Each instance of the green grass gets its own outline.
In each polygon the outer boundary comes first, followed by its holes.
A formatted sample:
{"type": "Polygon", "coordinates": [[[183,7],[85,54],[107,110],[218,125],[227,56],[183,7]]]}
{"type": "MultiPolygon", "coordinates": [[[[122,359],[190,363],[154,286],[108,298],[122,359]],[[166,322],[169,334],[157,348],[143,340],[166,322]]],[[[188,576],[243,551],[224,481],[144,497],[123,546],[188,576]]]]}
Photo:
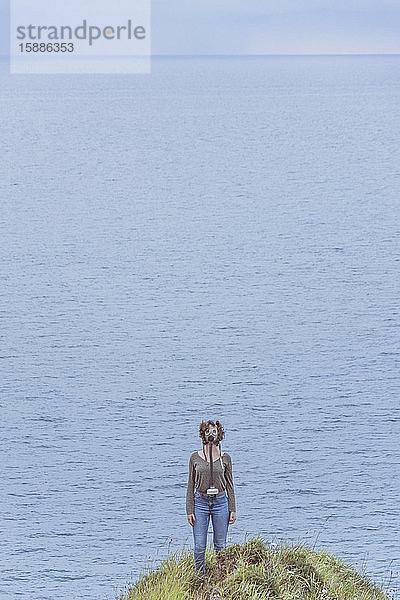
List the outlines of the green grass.
{"type": "Polygon", "coordinates": [[[210,545],[206,550],[206,574],[204,579],[197,576],[194,569],[192,551],[183,550],[170,554],[157,569],[149,570],[141,576],[139,580],[116,598],[116,600],[266,600],[391,600],[382,589],[345,561],[331,555],[323,549],[316,550],[301,543],[295,544],[270,545],[259,536],[240,544],[229,545],[216,556],[210,545]]]}

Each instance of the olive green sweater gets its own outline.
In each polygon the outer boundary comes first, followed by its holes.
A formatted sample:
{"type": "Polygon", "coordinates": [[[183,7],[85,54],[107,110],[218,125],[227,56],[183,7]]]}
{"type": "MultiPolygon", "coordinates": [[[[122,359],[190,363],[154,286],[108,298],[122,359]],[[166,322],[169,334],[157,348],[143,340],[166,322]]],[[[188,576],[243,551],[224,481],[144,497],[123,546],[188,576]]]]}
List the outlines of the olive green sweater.
{"type": "MultiPolygon", "coordinates": [[[[191,454],[189,462],[189,473],[186,497],[186,510],[187,514],[194,514],[194,493],[195,489],[202,493],[206,493],[211,484],[210,477],[210,464],[206,461],[196,451],[191,454]]],[[[219,492],[226,491],[228,499],[228,510],[235,513],[235,500],[231,458],[229,454],[225,452],[222,454],[223,469],[220,458],[213,462],[213,472],[214,486],[218,488],[219,492]]]]}

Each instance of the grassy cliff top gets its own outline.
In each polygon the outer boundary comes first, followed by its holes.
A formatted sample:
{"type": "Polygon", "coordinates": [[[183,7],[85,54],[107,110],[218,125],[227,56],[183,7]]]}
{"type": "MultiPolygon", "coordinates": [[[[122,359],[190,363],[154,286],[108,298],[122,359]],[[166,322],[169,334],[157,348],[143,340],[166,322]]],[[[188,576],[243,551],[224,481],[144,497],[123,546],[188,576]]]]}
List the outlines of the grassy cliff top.
{"type": "Polygon", "coordinates": [[[193,564],[193,553],[189,550],[183,550],[170,555],[164,560],[158,568],[141,576],[139,580],[119,596],[117,600],[279,600],[391,600],[381,587],[372,583],[365,574],[360,573],[347,562],[329,554],[324,550],[316,550],[303,544],[269,544],[259,536],[248,540],[243,544],[235,544],[224,548],[217,557],[209,546],[206,555],[206,574],[204,579],[196,575],[193,564]]]}

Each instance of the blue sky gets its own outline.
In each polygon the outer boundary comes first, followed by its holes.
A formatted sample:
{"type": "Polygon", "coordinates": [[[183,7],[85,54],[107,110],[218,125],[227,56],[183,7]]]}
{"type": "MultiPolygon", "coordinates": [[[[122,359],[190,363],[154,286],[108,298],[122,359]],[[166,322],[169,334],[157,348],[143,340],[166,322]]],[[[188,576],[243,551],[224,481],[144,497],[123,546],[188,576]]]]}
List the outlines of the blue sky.
{"type": "MultiPolygon", "coordinates": [[[[262,0],[152,0],[152,50],[154,54],[265,54],[352,53],[400,53],[400,0],[280,0],[276,2],[262,0]]],[[[1,52],[6,55],[8,47],[8,17],[6,4],[1,0],[1,52]]],[[[97,0],[100,6],[106,0],[97,0]]]]}
{"type": "Polygon", "coordinates": [[[177,1],[153,0],[153,52],[158,53],[216,53],[239,54],[309,53],[400,52],[400,0],[281,0],[274,2],[267,0],[183,0],[177,1]]]}

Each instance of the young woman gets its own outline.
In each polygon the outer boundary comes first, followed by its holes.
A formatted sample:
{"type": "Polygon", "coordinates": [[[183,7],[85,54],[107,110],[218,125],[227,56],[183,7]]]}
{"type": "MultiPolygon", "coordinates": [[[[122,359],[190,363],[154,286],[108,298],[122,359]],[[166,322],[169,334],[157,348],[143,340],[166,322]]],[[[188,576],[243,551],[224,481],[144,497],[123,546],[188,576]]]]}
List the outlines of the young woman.
{"type": "Polygon", "coordinates": [[[210,420],[201,422],[199,429],[199,434],[203,443],[203,450],[196,451],[191,454],[189,464],[189,474],[186,498],[186,509],[188,522],[193,527],[194,543],[194,556],[195,568],[203,576],[205,572],[205,555],[209,522],[211,515],[213,530],[213,540],[215,551],[219,552],[226,544],[228,524],[233,524],[236,519],[234,489],[231,458],[229,454],[221,451],[221,441],[224,437],[224,429],[219,421],[214,422],[210,420]],[[212,447],[213,473],[213,487],[218,488],[218,494],[214,495],[207,494],[207,490],[211,487],[210,474],[210,457],[208,437],[214,433],[214,439],[212,447]]]}

